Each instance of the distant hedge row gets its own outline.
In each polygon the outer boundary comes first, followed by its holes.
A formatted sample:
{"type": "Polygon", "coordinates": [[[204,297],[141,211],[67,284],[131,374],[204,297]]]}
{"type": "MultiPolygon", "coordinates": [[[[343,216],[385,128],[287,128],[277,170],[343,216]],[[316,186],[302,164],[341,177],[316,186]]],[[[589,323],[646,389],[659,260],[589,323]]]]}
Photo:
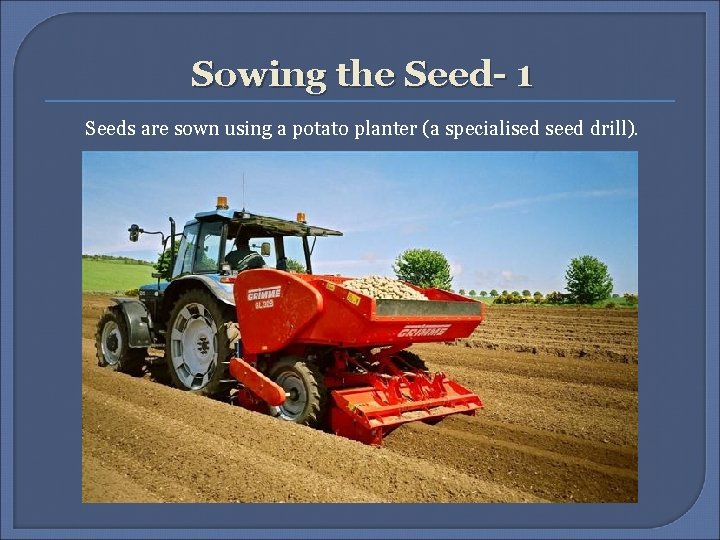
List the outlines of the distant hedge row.
{"type": "Polygon", "coordinates": [[[95,260],[114,261],[119,263],[126,264],[136,264],[152,266],[155,263],[145,260],[132,258],[119,256],[104,255],[100,255],[82,254],[82,259],[95,260]]]}
{"type": "MultiPolygon", "coordinates": [[[[523,295],[517,292],[507,293],[505,291],[494,298],[494,304],[550,304],[555,305],[574,304],[573,298],[570,294],[566,294],[555,291],[549,293],[543,296],[540,292],[536,292],[533,296],[523,295]]],[[[627,293],[623,295],[624,305],[630,306],[634,306],[638,304],[638,295],[627,293]]],[[[620,295],[613,295],[613,300],[608,301],[604,307],[613,308],[621,304],[617,300],[620,295]]]]}

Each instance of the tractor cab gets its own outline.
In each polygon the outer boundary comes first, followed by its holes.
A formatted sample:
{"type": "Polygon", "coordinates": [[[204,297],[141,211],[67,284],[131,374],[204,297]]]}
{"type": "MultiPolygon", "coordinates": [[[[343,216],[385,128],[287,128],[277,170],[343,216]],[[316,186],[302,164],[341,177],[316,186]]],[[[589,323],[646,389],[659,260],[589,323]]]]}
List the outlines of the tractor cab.
{"type": "Polygon", "coordinates": [[[172,278],[190,275],[224,275],[233,274],[245,269],[234,264],[234,252],[246,251],[263,258],[265,263],[250,267],[265,266],[281,270],[312,274],[311,257],[317,236],[342,236],[339,231],[306,225],[304,214],[298,213],[296,221],[252,214],[243,210],[231,210],[220,197],[216,211],[198,213],[193,220],[186,223],[173,267],[172,278]]]}

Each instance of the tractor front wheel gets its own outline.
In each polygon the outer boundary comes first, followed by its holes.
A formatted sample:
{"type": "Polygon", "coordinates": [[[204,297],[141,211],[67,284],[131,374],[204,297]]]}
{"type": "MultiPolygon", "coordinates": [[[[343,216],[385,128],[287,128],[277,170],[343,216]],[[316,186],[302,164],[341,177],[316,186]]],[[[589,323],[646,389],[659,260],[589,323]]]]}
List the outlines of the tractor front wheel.
{"type": "Polygon", "coordinates": [[[285,390],[287,398],[283,405],[270,407],[270,414],[280,419],[312,427],[319,427],[324,419],[327,400],[327,390],[323,382],[323,377],[316,365],[301,357],[283,357],[270,370],[269,376],[277,384],[285,390]]]}
{"type": "Polygon", "coordinates": [[[227,361],[234,351],[239,337],[236,322],[226,320],[223,310],[216,299],[204,290],[190,290],[182,295],[175,304],[170,316],[166,338],[166,360],[173,384],[178,388],[205,395],[219,397],[224,390],[228,390],[227,361]]]}
{"type": "Polygon", "coordinates": [[[136,375],[141,373],[147,350],[143,348],[130,348],[129,343],[129,337],[125,317],[115,308],[107,308],[98,322],[96,334],[96,353],[99,367],[107,367],[115,371],[136,375]]]}

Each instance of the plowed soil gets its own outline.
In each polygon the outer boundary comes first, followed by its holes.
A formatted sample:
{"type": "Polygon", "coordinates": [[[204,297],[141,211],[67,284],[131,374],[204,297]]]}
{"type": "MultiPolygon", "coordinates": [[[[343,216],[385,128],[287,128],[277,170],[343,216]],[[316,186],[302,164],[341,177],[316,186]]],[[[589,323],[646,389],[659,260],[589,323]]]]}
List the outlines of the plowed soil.
{"type": "Polygon", "coordinates": [[[634,311],[544,309],[501,306],[489,309],[487,322],[465,346],[427,345],[413,347],[433,371],[442,371],[482,396],[486,407],[474,417],[455,415],[434,426],[418,423],[402,426],[385,439],[383,449],[368,446],[171,388],[162,382],[161,362],[142,377],[133,377],[97,367],[94,345],[95,325],[110,297],[84,294],[82,329],[83,495],[84,502],[526,502],[637,502],[637,319],[634,311]]]}
{"type": "Polygon", "coordinates": [[[637,363],[637,309],[598,309],[579,307],[514,306],[502,305],[489,308],[492,314],[485,325],[480,326],[471,337],[461,343],[467,346],[527,353],[610,361],[626,363],[637,363]]]}

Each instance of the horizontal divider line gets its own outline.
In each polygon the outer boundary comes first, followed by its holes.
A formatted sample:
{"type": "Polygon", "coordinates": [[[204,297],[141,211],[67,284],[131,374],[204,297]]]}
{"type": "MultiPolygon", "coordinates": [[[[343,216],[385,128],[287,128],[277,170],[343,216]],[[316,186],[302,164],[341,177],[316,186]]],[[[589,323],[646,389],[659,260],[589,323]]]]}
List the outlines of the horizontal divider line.
{"type": "Polygon", "coordinates": [[[552,104],[658,104],[675,103],[676,99],[458,99],[454,100],[448,99],[324,99],[317,100],[306,99],[45,99],[45,103],[54,104],[96,104],[100,103],[117,104],[155,104],[166,103],[171,104],[180,103],[193,104],[232,103],[263,104],[334,104],[367,103],[390,104],[418,104],[448,104],[519,103],[552,104]]]}

